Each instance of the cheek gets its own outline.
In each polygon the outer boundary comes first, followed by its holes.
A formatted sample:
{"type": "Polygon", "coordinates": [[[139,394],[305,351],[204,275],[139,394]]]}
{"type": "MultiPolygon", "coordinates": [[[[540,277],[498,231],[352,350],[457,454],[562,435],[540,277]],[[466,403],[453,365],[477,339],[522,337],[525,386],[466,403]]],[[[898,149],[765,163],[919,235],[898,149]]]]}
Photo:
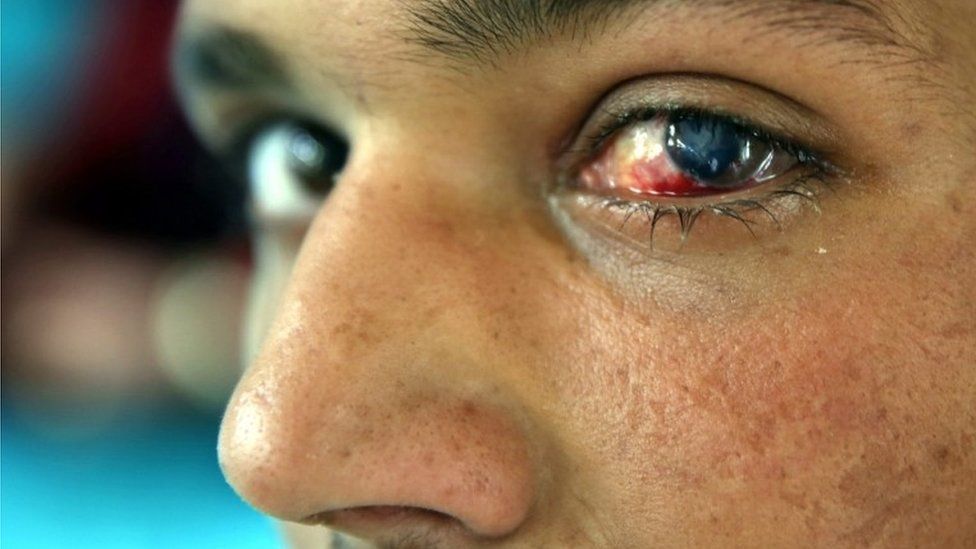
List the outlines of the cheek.
{"type": "MultiPolygon", "coordinates": [[[[944,332],[941,324],[919,325],[916,318],[934,313],[957,317],[965,313],[944,304],[953,297],[939,298],[928,312],[919,298],[891,299],[911,295],[911,285],[894,276],[891,283],[876,284],[864,295],[855,290],[815,291],[734,318],[725,314],[720,322],[708,322],[689,314],[663,313],[633,323],[623,310],[609,310],[594,322],[604,327],[598,338],[590,338],[573,349],[576,370],[563,398],[576,404],[575,415],[587,425],[576,435],[587,438],[586,446],[599,449],[594,461],[609,464],[605,471],[617,484],[638,482],[654,489],[627,494],[629,508],[659,507],[663,500],[678,523],[720,520],[731,528],[765,516],[781,527],[868,536],[900,513],[906,513],[953,483],[972,489],[972,435],[976,374],[960,357],[973,352],[972,338],[944,332]]],[[[833,281],[833,288],[859,288],[833,281]]],[[[958,326],[958,321],[945,320],[944,326],[958,326]]]]}
{"type": "MultiPolygon", "coordinates": [[[[624,404],[612,413],[619,416],[621,429],[603,429],[617,437],[612,446],[619,456],[648,456],[667,462],[661,469],[674,472],[679,482],[695,485],[717,478],[735,478],[748,481],[773,480],[782,473],[781,451],[789,449],[789,467],[802,467],[823,453],[824,445],[853,433],[860,437],[875,431],[882,400],[879,387],[890,382],[890,376],[873,358],[868,326],[836,310],[829,320],[811,312],[790,316],[770,317],[765,321],[721,328],[688,318],[635,327],[632,332],[615,339],[614,348],[604,348],[594,363],[578,366],[587,371],[582,383],[604,392],[591,400],[594,411],[612,401],[624,404]]],[[[822,302],[817,307],[825,315],[830,315],[822,302]]]]}

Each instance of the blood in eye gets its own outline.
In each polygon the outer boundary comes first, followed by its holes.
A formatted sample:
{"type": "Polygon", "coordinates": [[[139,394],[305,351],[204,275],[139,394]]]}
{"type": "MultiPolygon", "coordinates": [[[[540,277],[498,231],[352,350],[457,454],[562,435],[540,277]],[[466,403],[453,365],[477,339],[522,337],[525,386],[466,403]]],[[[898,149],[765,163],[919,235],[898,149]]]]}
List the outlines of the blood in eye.
{"type": "Polygon", "coordinates": [[[708,118],[687,118],[670,120],[663,115],[653,119],[635,124],[619,132],[605,147],[597,158],[581,170],[579,176],[582,185],[591,190],[604,191],[623,191],[629,194],[678,197],[697,197],[724,193],[751,187],[759,182],[754,177],[768,161],[771,149],[740,134],[728,123],[708,118]]]}
{"type": "Polygon", "coordinates": [[[694,178],[691,174],[678,168],[665,149],[667,121],[660,117],[649,121],[640,123],[624,130],[610,141],[595,160],[582,168],[579,174],[580,182],[585,188],[596,191],[623,191],[630,194],[657,196],[692,197],[728,192],[728,188],[712,187],[694,178]]]}
{"type": "Polygon", "coordinates": [[[629,174],[623,179],[629,182],[627,190],[639,194],[663,196],[699,196],[721,192],[725,189],[708,187],[704,185],[673,167],[666,154],[661,153],[651,158],[634,160],[630,162],[629,174]]]}

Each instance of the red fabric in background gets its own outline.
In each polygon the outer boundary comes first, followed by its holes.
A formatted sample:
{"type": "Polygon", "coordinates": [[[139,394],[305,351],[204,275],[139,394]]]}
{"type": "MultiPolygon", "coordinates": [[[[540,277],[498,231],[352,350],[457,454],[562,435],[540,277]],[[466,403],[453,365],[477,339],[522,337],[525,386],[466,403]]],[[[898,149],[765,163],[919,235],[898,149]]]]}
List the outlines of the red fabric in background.
{"type": "Polygon", "coordinates": [[[69,100],[76,100],[74,123],[62,128],[66,133],[55,138],[52,149],[38,156],[48,169],[57,167],[56,172],[47,174],[55,185],[97,183],[70,176],[145,134],[147,127],[155,123],[162,117],[172,117],[176,109],[169,81],[168,59],[170,39],[178,5],[175,1],[151,0],[125,0],[103,4],[109,13],[93,15],[105,22],[96,27],[102,33],[91,41],[91,50],[82,56],[87,66],[80,80],[81,89],[68,92],[69,100]],[[52,155],[57,161],[51,166],[52,155]]]}

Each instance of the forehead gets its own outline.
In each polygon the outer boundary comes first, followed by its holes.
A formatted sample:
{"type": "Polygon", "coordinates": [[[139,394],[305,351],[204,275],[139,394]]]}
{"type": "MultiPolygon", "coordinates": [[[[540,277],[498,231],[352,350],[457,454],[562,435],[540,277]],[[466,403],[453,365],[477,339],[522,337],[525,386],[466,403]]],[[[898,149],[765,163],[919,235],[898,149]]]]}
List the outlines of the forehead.
{"type": "MultiPolygon", "coordinates": [[[[797,8],[796,17],[803,17],[810,8],[843,5],[851,15],[861,11],[882,15],[909,0],[688,0],[304,0],[188,0],[184,13],[185,27],[227,27],[251,33],[287,56],[295,56],[302,65],[329,66],[340,70],[367,63],[381,66],[390,61],[436,53],[477,58],[522,46],[528,37],[570,35],[574,38],[588,38],[594,19],[600,25],[619,20],[621,15],[632,10],[655,9],[656,26],[679,24],[697,12],[724,10],[729,17],[737,15],[736,10],[751,10],[750,18],[762,13],[788,15],[797,8]]],[[[899,15],[901,19],[912,16],[908,10],[899,15]]]]}
{"type": "Polygon", "coordinates": [[[298,0],[191,0],[185,5],[184,20],[191,29],[221,26],[253,33],[281,53],[303,57],[317,65],[332,65],[338,62],[360,61],[369,56],[403,47],[403,29],[405,9],[411,3],[400,0],[332,0],[320,1],[298,0]]]}
{"type": "MultiPolygon", "coordinates": [[[[883,31],[932,42],[934,34],[953,39],[969,36],[967,23],[976,22],[976,4],[968,0],[315,0],[189,0],[185,10],[187,27],[219,25],[250,32],[302,66],[325,66],[340,71],[368,64],[377,68],[405,59],[422,60],[432,55],[460,57],[482,62],[500,52],[518,50],[535,38],[571,37],[578,44],[591,38],[594,25],[603,39],[611,22],[633,23],[649,32],[666,26],[673,30],[706,17],[714,28],[743,19],[767,19],[766,24],[755,29],[755,33],[774,31],[777,23],[787,29],[857,28],[870,19],[884,27],[883,31]],[[633,11],[652,12],[653,18],[630,17],[633,11]]],[[[919,44],[921,49],[931,49],[928,44],[919,44]]]]}
{"type": "Polygon", "coordinates": [[[298,42],[341,43],[363,48],[386,42],[391,44],[408,36],[417,19],[430,19],[449,11],[452,19],[466,18],[463,24],[476,23],[496,13],[509,12],[536,12],[545,16],[553,13],[604,12],[626,7],[699,9],[739,7],[755,10],[780,10],[802,8],[819,5],[845,6],[855,10],[877,12],[899,18],[926,19],[943,12],[954,12],[960,9],[972,16],[976,5],[967,0],[187,0],[185,12],[188,16],[263,31],[298,42]]]}
{"type": "MultiPolygon", "coordinates": [[[[959,83],[976,80],[976,35],[970,30],[976,22],[976,1],[962,0],[190,0],[185,7],[183,28],[186,36],[216,28],[236,30],[271,53],[299,88],[314,97],[313,102],[338,104],[350,98],[363,105],[379,97],[411,95],[420,86],[429,94],[439,80],[458,84],[458,74],[494,75],[497,68],[519,67],[523,73],[562,81],[565,73],[575,71],[577,78],[616,63],[621,74],[642,63],[641,71],[672,70],[688,57],[700,60],[694,71],[727,68],[728,61],[759,67],[770,63],[769,56],[781,58],[824,55],[828,49],[838,63],[862,63],[865,67],[912,72],[911,79],[943,81],[926,89],[956,89],[939,95],[960,105],[973,99],[960,99],[958,90],[973,88],[959,83]],[[682,30],[694,38],[681,40],[682,30]]],[[[502,84],[481,79],[475,89],[502,84]]]]}

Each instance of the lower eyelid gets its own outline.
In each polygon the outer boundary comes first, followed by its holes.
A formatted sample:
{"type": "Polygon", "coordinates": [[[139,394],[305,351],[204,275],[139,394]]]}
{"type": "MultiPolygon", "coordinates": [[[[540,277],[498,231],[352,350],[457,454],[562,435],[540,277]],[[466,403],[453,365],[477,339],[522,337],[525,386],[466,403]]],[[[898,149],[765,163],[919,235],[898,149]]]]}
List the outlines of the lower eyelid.
{"type": "Polygon", "coordinates": [[[785,232],[793,221],[808,212],[819,213],[821,195],[833,184],[833,176],[820,168],[807,166],[785,176],[788,182],[766,184],[748,193],[737,193],[724,199],[712,197],[698,201],[680,200],[647,200],[639,197],[615,196],[602,196],[570,188],[556,191],[552,205],[561,211],[569,221],[589,229],[610,233],[624,244],[648,251],[694,252],[723,251],[785,232]]]}

